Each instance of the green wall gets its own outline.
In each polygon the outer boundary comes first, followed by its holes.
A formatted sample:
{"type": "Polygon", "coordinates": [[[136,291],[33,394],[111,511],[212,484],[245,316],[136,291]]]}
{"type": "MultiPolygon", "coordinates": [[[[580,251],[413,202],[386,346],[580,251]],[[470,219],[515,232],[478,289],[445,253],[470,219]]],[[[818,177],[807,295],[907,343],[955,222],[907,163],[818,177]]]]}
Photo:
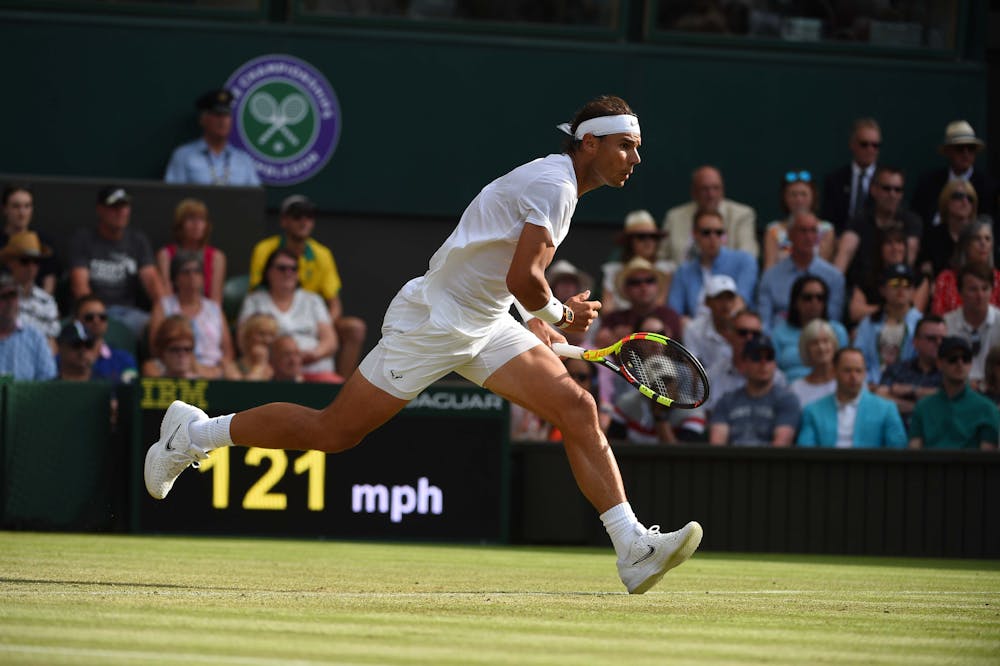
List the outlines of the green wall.
{"type": "MultiPolygon", "coordinates": [[[[199,93],[221,84],[242,62],[266,53],[288,53],[312,63],[325,73],[338,95],[345,122],[337,151],[321,175],[295,188],[316,198],[324,209],[343,213],[454,217],[486,182],[529,158],[559,149],[559,136],[553,125],[568,118],[588,98],[607,91],[623,95],[642,116],[644,163],[623,192],[599,191],[582,200],[578,221],[618,222],[629,208],[648,207],[657,216],[687,196],[689,170],[702,162],[718,163],[727,177],[728,195],[754,204],[766,220],[777,212],[776,182],[788,168],[806,168],[820,174],[847,160],[846,135],[850,120],[863,114],[878,117],[885,131],[884,161],[898,163],[914,173],[937,163],[935,148],[947,122],[961,116],[986,131],[986,74],[984,64],[772,51],[584,42],[360,30],[341,27],[309,28],[0,11],[0,56],[6,64],[0,172],[51,174],[107,178],[160,178],[172,147],[198,133],[192,105],[199,93]]],[[[289,192],[277,187],[268,194],[272,206],[289,192]]]]}

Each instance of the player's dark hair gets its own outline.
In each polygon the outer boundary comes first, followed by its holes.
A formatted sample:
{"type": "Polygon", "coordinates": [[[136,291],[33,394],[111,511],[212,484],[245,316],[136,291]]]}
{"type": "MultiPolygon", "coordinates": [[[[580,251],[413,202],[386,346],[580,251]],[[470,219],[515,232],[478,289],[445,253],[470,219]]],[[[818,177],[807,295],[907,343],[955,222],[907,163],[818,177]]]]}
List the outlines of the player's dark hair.
{"type": "Polygon", "coordinates": [[[629,106],[622,98],[611,95],[601,95],[587,102],[575,115],[570,125],[570,130],[573,135],[565,138],[563,152],[571,154],[579,149],[581,141],[575,138],[575,131],[581,123],[592,118],[627,114],[636,115],[629,106]]]}

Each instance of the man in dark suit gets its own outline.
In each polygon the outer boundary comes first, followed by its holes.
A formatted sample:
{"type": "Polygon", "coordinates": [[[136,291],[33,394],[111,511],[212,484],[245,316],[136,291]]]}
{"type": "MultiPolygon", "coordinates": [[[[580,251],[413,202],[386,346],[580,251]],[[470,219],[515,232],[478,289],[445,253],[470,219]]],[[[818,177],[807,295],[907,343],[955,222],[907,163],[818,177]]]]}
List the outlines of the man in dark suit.
{"type": "Polygon", "coordinates": [[[849,147],[852,154],[852,162],[826,175],[824,180],[823,203],[820,218],[832,222],[838,236],[843,232],[848,221],[861,212],[869,197],[869,189],[874,175],[881,142],[881,132],[878,124],[873,118],[860,118],[854,122],[849,142],[849,147]]]}
{"type": "Polygon", "coordinates": [[[978,213],[996,218],[997,194],[994,181],[985,169],[977,169],[974,165],[977,154],[984,149],[985,143],[977,137],[971,125],[963,119],[949,123],[946,128],[944,140],[938,151],[948,160],[948,165],[924,173],[919,180],[913,196],[911,209],[923,218],[925,230],[940,223],[938,198],[944,186],[951,179],[961,179],[970,182],[975,189],[979,200],[978,213]]]}

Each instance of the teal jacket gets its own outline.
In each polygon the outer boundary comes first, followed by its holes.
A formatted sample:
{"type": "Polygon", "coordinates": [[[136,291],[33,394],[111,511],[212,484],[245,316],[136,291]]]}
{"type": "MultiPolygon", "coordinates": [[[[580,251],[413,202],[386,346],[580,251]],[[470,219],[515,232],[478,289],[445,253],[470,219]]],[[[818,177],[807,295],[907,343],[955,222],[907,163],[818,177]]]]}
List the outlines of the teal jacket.
{"type": "MultiPolygon", "coordinates": [[[[907,444],[907,434],[897,408],[893,402],[870,393],[867,389],[863,389],[858,407],[853,436],[853,448],[905,448],[907,444]]],[[[800,429],[796,442],[799,447],[835,447],[837,439],[837,405],[834,393],[806,406],[802,414],[800,429]]]]}

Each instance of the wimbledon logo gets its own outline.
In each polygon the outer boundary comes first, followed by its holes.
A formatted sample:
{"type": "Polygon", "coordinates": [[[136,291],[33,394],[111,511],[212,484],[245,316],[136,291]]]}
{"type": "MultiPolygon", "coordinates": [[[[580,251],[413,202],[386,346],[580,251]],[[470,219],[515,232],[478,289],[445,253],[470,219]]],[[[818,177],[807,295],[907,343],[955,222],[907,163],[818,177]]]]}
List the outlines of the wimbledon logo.
{"type": "Polygon", "coordinates": [[[292,56],[281,54],[272,54],[253,59],[239,67],[223,85],[234,94],[232,143],[250,153],[263,183],[284,186],[302,182],[317,174],[332,156],[338,141],[342,124],[341,112],[335,93],[326,78],[313,66],[292,56]]]}

